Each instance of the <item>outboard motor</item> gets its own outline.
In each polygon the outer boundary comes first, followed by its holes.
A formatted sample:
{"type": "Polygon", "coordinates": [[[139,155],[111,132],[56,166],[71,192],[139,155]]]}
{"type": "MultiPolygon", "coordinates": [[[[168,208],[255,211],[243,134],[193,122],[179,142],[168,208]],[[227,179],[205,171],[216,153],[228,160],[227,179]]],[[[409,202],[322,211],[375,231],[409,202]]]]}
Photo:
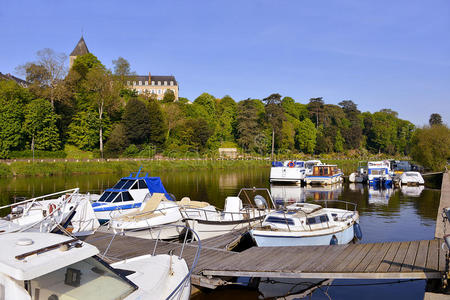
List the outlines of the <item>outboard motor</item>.
{"type": "Polygon", "coordinates": [[[258,209],[266,209],[267,207],[267,203],[264,197],[260,195],[256,195],[254,198],[254,202],[258,209]]]}

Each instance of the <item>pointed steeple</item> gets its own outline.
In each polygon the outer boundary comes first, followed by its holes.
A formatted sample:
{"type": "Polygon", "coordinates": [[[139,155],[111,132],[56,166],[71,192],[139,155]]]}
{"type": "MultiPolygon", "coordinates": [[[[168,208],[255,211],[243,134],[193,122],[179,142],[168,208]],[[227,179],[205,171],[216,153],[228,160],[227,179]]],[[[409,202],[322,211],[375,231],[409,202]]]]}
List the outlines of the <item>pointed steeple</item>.
{"type": "Polygon", "coordinates": [[[83,36],[82,36],[74,49],[71,53],[70,56],[78,56],[82,55],[90,53],[89,52],[89,51],[84,40],[83,36]]]}

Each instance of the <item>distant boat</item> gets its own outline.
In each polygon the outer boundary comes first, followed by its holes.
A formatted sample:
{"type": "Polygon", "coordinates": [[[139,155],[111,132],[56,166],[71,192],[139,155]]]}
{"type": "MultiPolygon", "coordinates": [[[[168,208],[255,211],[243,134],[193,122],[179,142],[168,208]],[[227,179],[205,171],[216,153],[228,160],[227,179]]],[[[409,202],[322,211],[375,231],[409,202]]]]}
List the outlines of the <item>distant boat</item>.
{"type": "Polygon", "coordinates": [[[388,161],[369,161],[368,164],[368,174],[367,179],[370,186],[385,187],[391,187],[393,182],[390,173],[390,162],[388,161]]]}
{"type": "Polygon", "coordinates": [[[302,161],[290,160],[292,161],[286,161],[282,162],[280,161],[276,161],[272,162],[272,165],[270,173],[270,183],[280,182],[295,183],[300,183],[304,180],[305,176],[305,163],[302,161]]]}
{"type": "Polygon", "coordinates": [[[366,183],[367,181],[368,176],[367,175],[367,163],[361,162],[361,160],[358,164],[358,166],[357,171],[350,174],[349,177],[349,182],[352,183],[366,183]]]}
{"type": "Polygon", "coordinates": [[[421,174],[419,172],[409,171],[408,172],[404,172],[400,175],[399,180],[399,181],[401,184],[402,185],[422,185],[425,183],[423,178],[421,174]]]}
{"type": "Polygon", "coordinates": [[[343,174],[341,170],[335,165],[320,165],[313,165],[313,171],[311,175],[307,175],[305,180],[306,184],[312,184],[327,185],[337,183],[343,181],[343,174]]]}
{"type": "Polygon", "coordinates": [[[309,160],[305,162],[305,177],[313,174],[313,170],[314,166],[320,165],[324,164],[319,160],[309,160]]]}
{"type": "Polygon", "coordinates": [[[250,230],[250,233],[256,244],[260,247],[306,246],[319,245],[346,244],[353,240],[355,236],[361,239],[362,235],[360,227],[358,223],[359,219],[359,215],[356,209],[356,204],[348,202],[344,202],[346,206],[350,205],[354,207],[354,210],[350,210],[334,208],[325,208],[319,205],[310,203],[296,203],[286,207],[286,210],[281,210],[268,214],[260,227],[250,230]]]}
{"type": "Polygon", "coordinates": [[[147,195],[152,195],[155,193],[160,193],[164,194],[165,198],[170,201],[175,201],[174,197],[167,192],[161,181],[160,177],[151,177],[146,174],[144,176],[140,176],[141,168],[139,171],[122,178],[111,188],[106,189],[100,196],[96,195],[89,195],[93,201],[92,206],[97,217],[100,223],[104,223],[115,217],[129,213],[138,212],[143,202],[147,195]]]}

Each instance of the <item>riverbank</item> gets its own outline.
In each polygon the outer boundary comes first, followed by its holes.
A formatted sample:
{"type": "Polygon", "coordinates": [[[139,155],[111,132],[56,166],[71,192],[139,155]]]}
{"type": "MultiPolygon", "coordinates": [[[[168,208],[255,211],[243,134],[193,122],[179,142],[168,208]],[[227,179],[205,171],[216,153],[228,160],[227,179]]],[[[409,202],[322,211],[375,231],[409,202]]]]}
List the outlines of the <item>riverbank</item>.
{"type": "Polygon", "coordinates": [[[267,167],[270,163],[264,160],[218,160],[194,159],[188,160],[136,160],[104,161],[100,160],[90,161],[54,161],[56,162],[42,161],[29,162],[25,161],[18,161],[0,164],[0,177],[29,176],[50,176],[61,175],[84,174],[122,174],[138,170],[141,166],[144,172],[184,170],[233,169],[241,169],[261,167],[267,167]]]}

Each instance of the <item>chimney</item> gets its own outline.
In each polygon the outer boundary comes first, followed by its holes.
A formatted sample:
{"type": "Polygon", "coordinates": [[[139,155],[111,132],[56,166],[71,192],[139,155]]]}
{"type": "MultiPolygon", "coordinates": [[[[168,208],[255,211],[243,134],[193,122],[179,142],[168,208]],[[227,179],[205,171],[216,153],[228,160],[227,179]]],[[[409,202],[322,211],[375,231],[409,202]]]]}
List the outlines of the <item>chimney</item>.
{"type": "Polygon", "coordinates": [[[148,80],[150,86],[151,84],[151,74],[149,71],[149,77],[148,75],[149,78],[149,82],[148,80]]]}

